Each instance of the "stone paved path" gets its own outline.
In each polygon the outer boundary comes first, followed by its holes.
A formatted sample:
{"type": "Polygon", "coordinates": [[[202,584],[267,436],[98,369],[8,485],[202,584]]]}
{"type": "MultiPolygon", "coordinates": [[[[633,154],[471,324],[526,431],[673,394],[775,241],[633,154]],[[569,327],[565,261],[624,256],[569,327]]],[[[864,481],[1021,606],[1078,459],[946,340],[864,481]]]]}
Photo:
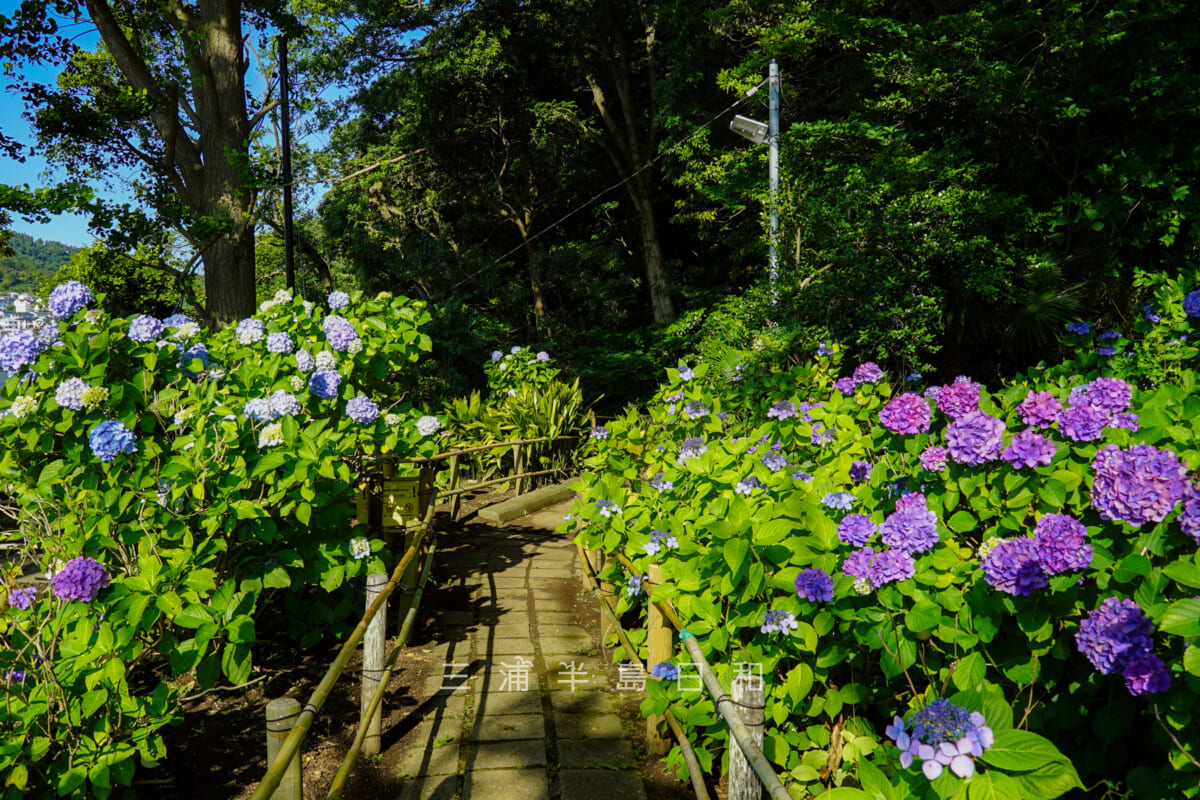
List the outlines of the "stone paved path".
{"type": "Polygon", "coordinates": [[[476,524],[459,542],[440,537],[436,575],[443,586],[430,597],[459,597],[454,609],[431,607],[435,645],[425,644],[445,671],[430,676],[422,694],[426,699],[399,728],[406,731],[398,745],[388,749],[389,771],[405,776],[399,800],[639,800],[647,798],[641,778],[631,769],[635,761],[631,746],[633,722],[623,722],[618,712],[633,702],[632,692],[617,690],[619,677],[596,634],[599,613],[590,594],[579,602],[582,585],[576,550],[567,537],[552,532],[570,506],[564,503],[496,529],[476,524]]]}

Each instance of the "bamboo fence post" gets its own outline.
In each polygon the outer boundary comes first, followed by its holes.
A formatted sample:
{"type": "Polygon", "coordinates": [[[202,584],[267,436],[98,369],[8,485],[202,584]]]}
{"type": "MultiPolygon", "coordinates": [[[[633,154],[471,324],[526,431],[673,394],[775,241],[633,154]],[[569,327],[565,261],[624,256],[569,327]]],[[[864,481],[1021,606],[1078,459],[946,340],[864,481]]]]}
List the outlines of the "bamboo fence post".
{"type": "MultiPolygon", "coordinates": [[[[600,582],[600,587],[603,600],[614,612],[619,601],[619,597],[616,593],[616,588],[611,582],[600,582]]],[[[605,566],[607,560],[603,549],[597,548],[594,552],[593,564],[597,566],[597,572],[605,566]]]]}
{"type": "MultiPolygon", "coordinates": [[[[384,667],[386,639],[387,602],[386,598],[369,625],[363,639],[363,659],[361,689],[361,709],[365,714],[380,682],[384,667]]],[[[377,755],[380,748],[382,709],[377,706],[367,723],[367,731],[362,750],[365,755],[377,755]]],[[[377,573],[367,575],[366,598],[366,608],[370,608],[381,593],[388,579],[387,574],[377,573]]]]}
{"type": "MultiPolygon", "coordinates": [[[[748,731],[755,746],[761,749],[764,735],[764,695],[762,675],[742,674],[733,678],[731,690],[733,703],[739,707],[733,711],[739,714],[748,731]]],[[[761,800],[761,784],[741,747],[734,743],[729,753],[729,781],[728,800],[761,800]]]]}
{"type": "Polygon", "coordinates": [[[523,467],[522,460],[523,450],[520,444],[513,445],[514,467],[515,485],[514,483],[515,494],[520,495],[523,489],[524,479],[520,477],[523,467]]]}
{"type": "MultiPolygon", "coordinates": [[[[459,480],[459,457],[457,453],[450,457],[449,478],[449,490],[452,491],[458,488],[459,480]]],[[[461,494],[454,494],[451,500],[451,506],[450,513],[452,521],[457,521],[461,505],[461,494]]]]}
{"type": "MultiPolygon", "coordinates": [[[[267,763],[272,764],[275,759],[301,711],[301,703],[293,698],[285,697],[271,700],[266,708],[267,763]]],[[[284,774],[276,790],[271,796],[271,800],[302,800],[301,754],[297,749],[284,774]]]]}
{"type": "MultiPolygon", "coordinates": [[[[652,667],[671,658],[673,654],[673,634],[657,604],[650,603],[647,626],[648,666],[652,667]]],[[[652,755],[660,756],[666,754],[670,748],[670,741],[659,732],[659,726],[662,721],[661,715],[652,715],[646,721],[646,744],[648,752],[652,755]]],[[[651,586],[644,589],[648,596],[653,586],[661,583],[663,579],[661,568],[653,563],[648,569],[647,578],[651,586]]]]}

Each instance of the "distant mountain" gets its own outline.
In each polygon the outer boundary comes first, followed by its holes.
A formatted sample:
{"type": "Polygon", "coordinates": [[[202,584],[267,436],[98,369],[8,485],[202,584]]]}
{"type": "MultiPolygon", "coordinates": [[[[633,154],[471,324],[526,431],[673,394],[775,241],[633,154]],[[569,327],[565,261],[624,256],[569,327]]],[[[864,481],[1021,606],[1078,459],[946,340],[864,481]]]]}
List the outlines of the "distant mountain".
{"type": "Polygon", "coordinates": [[[0,258],[0,292],[19,291],[35,291],[39,288],[38,276],[48,278],[53,276],[59,268],[67,264],[72,254],[79,249],[58,242],[35,239],[27,234],[13,233],[6,242],[13,252],[12,257],[0,258]]]}

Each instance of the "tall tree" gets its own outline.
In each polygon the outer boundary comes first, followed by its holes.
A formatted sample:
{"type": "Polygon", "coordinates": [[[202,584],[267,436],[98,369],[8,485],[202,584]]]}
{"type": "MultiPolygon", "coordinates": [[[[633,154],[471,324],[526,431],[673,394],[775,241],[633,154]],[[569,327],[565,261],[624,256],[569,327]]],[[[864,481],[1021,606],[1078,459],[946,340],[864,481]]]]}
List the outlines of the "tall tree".
{"type": "MultiPolygon", "coordinates": [[[[223,324],[254,312],[254,233],[258,194],[250,154],[255,130],[273,104],[267,97],[254,102],[247,94],[246,73],[251,68],[248,29],[264,30],[269,23],[288,24],[278,2],[243,3],[238,0],[151,0],[145,3],[128,0],[29,0],[9,18],[0,18],[0,57],[66,65],[56,87],[23,83],[39,140],[47,155],[79,182],[98,181],[119,172],[132,173],[135,197],[153,212],[152,216],[109,207],[106,213],[124,229],[115,239],[136,240],[139,221],[153,228],[171,227],[179,231],[194,248],[197,261],[203,265],[206,311],[212,323],[223,324]],[[81,49],[59,31],[63,18],[85,18],[99,34],[95,51],[81,49]]],[[[103,225],[103,211],[95,220],[103,225]]]]}

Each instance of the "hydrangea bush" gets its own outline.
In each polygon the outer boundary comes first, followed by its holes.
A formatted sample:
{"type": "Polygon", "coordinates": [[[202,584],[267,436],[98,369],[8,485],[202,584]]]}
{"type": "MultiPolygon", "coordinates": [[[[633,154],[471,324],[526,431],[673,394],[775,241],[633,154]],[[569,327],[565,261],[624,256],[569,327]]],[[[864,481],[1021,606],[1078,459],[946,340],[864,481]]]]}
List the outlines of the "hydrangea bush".
{"type": "MultiPolygon", "coordinates": [[[[1200,797],[1200,488],[1200,409],[1192,317],[1184,313],[1182,287],[1166,281],[1157,286],[1156,312],[1103,341],[1115,354],[1104,356],[1091,337],[1100,326],[1072,325],[1079,356],[1061,365],[1040,367],[1005,387],[986,387],[966,376],[931,387],[878,375],[873,365],[842,369],[839,347],[820,344],[811,362],[786,372],[742,373],[740,381],[716,387],[699,365],[686,381],[671,367],[654,403],[604,424],[608,435],[590,439],[590,469],[580,480],[581,500],[562,527],[588,548],[623,554],[643,572],[653,562],[663,569],[663,583],[621,592],[634,579],[610,557],[601,577],[618,587],[619,611],[632,614],[651,600],[671,602],[727,687],[740,664],[762,664],[767,687],[765,752],[796,797],[949,798],[1054,798],[1072,791],[1096,797],[1200,797]],[[768,441],[787,469],[769,469],[759,451],[768,441]],[[597,501],[621,508],[622,514],[603,514],[597,501]],[[685,412],[697,403],[710,412],[699,418],[685,412]],[[668,535],[679,547],[656,547],[668,535]]],[[[706,769],[719,771],[727,734],[706,695],[651,681],[642,712],[650,716],[673,706],[706,769]]]]}
{"type": "Polygon", "coordinates": [[[302,645],[316,641],[338,618],[346,598],[329,594],[352,577],[383,569],[384,542],[351,533],[361,458],[375,454],[430,455],[437,447],[418,411],[398,402],[394,376],[431,346],[421,327],[429,318],[421,304],[384,294],[374,298],[338,298],[341,314],[331,315],[282,291],[255,316],[209,336],[185,317],[112,319],[87,307],[96,301],[86,286],[68,282],[49,294],[58,336],[31,339],[20,332],[0,337],[0,362],[13,371],[0,396],[0,473],[19,520],[19,557],[46,570],[48,586],[31,590],[0,574],[0,671],[5,698],[0,723],[0,775],[4,775],[3,797],[107,795],[131,782],[136,765],[164,757],[160,728],[180,719],[180,686],[246,682],[251,673],[256,621],[270,598],[280,617],[304,624],[302,645]]]}

